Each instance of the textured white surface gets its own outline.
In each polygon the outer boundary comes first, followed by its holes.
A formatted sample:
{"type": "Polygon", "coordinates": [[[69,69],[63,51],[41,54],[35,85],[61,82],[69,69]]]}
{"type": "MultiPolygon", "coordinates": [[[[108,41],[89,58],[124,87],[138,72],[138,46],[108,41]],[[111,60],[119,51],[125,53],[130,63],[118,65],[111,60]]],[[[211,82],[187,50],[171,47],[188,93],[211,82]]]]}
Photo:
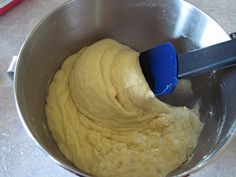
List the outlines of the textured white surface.
{"type": "MultiPolygon", "coordinates": [[[[27,135],[20,121],[16,111],[13,95],[12,83],[6,73],[8,66],[9,65],[13,55],[17,54],[24,40],[31,31],[44,16],[67,0],[24,0],[23,2],[3,16],[0,16],[0,176],[7,177],[73,177],[74,175],[66,171],[57,165],[43,153],[27,135]]],[[[187,0],[204,11],[214,19],[229,33],[236,31],[236,0],[213,0],[187,0]]],[[[208,166],[194,174],[190,175],[193,177],[236,177],[236,137],[234,139],[221,156],[208,166]]]]}

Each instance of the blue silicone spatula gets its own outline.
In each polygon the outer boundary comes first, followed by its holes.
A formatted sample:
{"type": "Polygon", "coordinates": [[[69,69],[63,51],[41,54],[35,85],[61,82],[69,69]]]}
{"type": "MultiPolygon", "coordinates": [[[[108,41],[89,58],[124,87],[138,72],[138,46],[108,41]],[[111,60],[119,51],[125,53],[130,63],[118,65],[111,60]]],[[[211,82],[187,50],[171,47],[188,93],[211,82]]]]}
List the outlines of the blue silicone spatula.
{"type": "Polygon", "coordinates": [[[198,75],[215,70],[225,68],[236,64],[236,39],[224,42],[201,49],[196,50],[186,53],[181,54],[177,54],[175,49],[171,42],[168,42],[157,46],[149,50],[145,51],[141,53],[139,59],[142,70],[145,77],[150,87],[156,96],[158,96],[171,93],[177,85],[179,79],[186,78],[193,76],[198,75]]]}

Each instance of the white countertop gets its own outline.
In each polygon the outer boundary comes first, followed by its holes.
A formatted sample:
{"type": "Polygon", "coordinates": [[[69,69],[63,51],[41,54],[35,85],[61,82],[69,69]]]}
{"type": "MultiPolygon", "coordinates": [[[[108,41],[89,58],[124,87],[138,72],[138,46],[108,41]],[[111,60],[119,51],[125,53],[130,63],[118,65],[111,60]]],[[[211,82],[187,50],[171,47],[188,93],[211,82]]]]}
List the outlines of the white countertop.
{"type": "MultiPolygon", "coordinates": [[[[73,177],[74,175],[55,164],[48,156],[43,153],[29,137],[20,122],[15,106],[13,95],[12,83],[6,73],[8,66],[11,62],[12,56],[18,54],[20,48],[26,37],[40,20],[53,9],[57,7],[67,0],[25,0],[12,10],[3,16],[0,16],[0,176],[7,177],[73,177]]],[[[236,0],[188,0],[213,18],[229,33],[236,32],[236,0]]],[[[191,177],[236,177],[236,139],[235,137],[231,143],[219,158],[218,158],[211,164],[196,173],[191,175],[191,177]]]]}

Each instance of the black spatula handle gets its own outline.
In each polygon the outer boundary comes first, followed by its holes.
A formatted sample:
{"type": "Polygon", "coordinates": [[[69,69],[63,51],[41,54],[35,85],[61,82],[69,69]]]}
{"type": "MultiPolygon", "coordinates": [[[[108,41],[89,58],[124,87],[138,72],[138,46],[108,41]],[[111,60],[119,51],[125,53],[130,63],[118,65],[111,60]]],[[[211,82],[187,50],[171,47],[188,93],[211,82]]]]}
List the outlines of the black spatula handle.
{"type": "Polygon", "coordinates": [[[201,74],[215,70],[225,68],[234,65],[236,65],[236,39],[232,39],[232,40],[221,43],[208,47],[201,49],[196,50],[191,52],[178,55],[178,78],[183,78],[196,75],[201,74]]]}

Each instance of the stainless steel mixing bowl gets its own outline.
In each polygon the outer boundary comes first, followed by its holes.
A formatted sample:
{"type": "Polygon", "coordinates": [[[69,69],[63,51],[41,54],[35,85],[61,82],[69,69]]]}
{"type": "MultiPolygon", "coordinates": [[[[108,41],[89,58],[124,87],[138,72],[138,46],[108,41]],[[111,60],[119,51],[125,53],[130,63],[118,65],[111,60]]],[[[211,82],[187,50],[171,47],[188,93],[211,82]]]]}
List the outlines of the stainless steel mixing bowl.
{"type": "MultiPolygon", "coordinates": [[[[68,170],[82,176],[90,176],[82,172],[65,158],[58,148],[48,128],[45,112],[45,105],[48,87],[53,75],[60,67],[65,58],[78,50],[82,47],[105,37],[113,38],[139,51],[143,51],[159,43],[166,41],[172,41],[179,52],[187,51],[202,47],[208,46],[212,44],[230,39],[223,29],[213,20],[201,11],[186,2],[178,0],[74,0],[63,5],[45,18],[34,30],[29,36],[25,42],[20,52],[16,68],[14,79],[14,85],[15,97],[18,111],[22,121],[28,133],[44,152],[46,152],[54,161],[68,170]]],[[[201,103],[200,109],[201,121],[206,124],[200,138],[198,145],[192,156],[181,166],[168,176],[182,176],[187,175],[202,167],[218,155],[230,141],[236,129],[236,106],[235,102],[236,98],[235,89],[236,68],[230,68],[219,72],[207,74],[200,77],[191,78],[194,95],[188,95],[182,98],[171,99],[174,105],[186,105],[191,107],[197,102],[201,103]]]]}

